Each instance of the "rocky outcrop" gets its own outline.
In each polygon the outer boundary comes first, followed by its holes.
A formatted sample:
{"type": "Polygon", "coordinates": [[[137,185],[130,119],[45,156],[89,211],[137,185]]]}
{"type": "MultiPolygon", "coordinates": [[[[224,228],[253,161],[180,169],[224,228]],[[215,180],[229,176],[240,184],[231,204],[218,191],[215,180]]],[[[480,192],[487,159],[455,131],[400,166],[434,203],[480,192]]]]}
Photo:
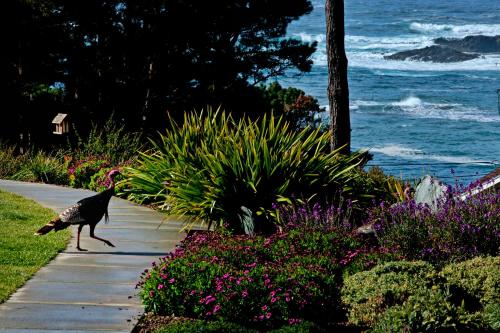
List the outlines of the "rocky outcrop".
{"type": "Polygon", "coordinates": [[[462,39],[458,39],[438,38],[434,40],[436,44],[449,47],[455,50],[462,52],[487,53],[500,53],[500,36],[485,36],[480,35],[476,36],[468,36],[462,39]]]}
{"type": "Polygon", "coordinates": [[[392,60],[408,60],[417,61],[434,62],[443,63],[460,62],[474,59],[479,57],[479,54],[473,54],[461,52],[453,49],[449,47],[443,46],[433,45],[425,48],[413,50],[398,52],[394,54],[388,56],[384,56],[385,59],[392,60]]]}
{"type": "Polygon", "coordinates": [[[446,38],[438,38],[433,41],[438,45],[429,46],[424,48],[399,52],[384,57],[385,59],[394,60],[408,60],[430,62],[445,63],[460,62],[474,59],[479,57],[483,54],[492,53],[500,53],[500,36],[485,36],[480,35],[476,36],[468,36],[462,39],[446,38]]]}

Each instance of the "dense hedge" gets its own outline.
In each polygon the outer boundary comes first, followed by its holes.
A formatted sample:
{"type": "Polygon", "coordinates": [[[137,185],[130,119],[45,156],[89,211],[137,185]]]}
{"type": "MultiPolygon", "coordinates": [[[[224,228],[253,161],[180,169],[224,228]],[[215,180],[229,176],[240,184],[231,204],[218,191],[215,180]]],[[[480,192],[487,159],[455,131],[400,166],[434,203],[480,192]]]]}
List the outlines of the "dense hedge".
{"type": "Polygon", "coordinates": [[[374,332],[494,332],[500,328],[499,302],[500,298],[500,257],[479,257],[468,261],[450,264],[440,272],[428,263],[422,262],[392,262],[379,265],[368,271],[360,272],[345,279],[342,291],[342,299],[348,311],[349,322],[354,325],[372,327],[374,332]]]}

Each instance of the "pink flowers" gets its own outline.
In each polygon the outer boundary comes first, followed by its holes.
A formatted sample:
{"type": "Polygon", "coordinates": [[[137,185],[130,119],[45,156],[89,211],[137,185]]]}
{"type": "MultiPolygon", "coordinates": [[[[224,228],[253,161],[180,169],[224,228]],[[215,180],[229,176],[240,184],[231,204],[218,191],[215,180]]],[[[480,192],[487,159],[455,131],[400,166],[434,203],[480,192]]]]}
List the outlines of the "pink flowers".
{"type": "Polygon", "coordinates": [[[244,266],[248,268],[252,268],[256,267],[257,263],[255,262],[254,262],[251,264],[250,264],[244,266]]]}
{"type": "Polygon", "coordinates": [[[332,276],[338,273],[338,262],[345,257],[356,257],[355,247],[343,248],[344,235],[324,230],[295,228],[266,238],[261,236],[251,239],[244,236],[228,236],[217,233],[205,233],[201,236],[193,235],[188,237],[173,255],[166,256],[151,269],[151,278],[144,282],[142,295],[145,300],[149,291],[161,293],[161,297],[150,298],[145,304],[149,311],[159,309],[167,313],[177,311],[181,315],[186,314],[208,319],[220,319],[238,322],[258,322],[268,329],[289,321],[293,323],[298,322],[303,315],[309,314],[323,318],[324,309],[332,310],[335,299],[322,296],[337,286],[335,280],[332,276]],[[268,239],[269,247],[263,248],[262,243],[268,239]],[[325,248],[318,249],[318,242],[325,244],[325,248]]]}
{"type": "Polygon", "coordinates": [[[205,299],[205,305],[207,305],[215,301],[216,300],[212,295],[208,295],[205,299]]]}

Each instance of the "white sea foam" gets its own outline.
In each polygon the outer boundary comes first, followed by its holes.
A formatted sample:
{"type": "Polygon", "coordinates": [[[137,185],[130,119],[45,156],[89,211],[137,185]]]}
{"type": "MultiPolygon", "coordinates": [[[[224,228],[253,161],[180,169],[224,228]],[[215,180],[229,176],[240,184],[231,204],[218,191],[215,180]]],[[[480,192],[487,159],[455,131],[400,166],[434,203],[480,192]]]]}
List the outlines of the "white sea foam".
{"type": "MultiPolygon", "coordinates": [[[[415,61],[401,61],[384,59],[384,55],[391,54],[360,52],[347,52],[350,67],[368,68],[372,69],[410,71],[500,71],[500,55],[486,55],[479,58],[467,61],[454,63],[439,63],[415,61]]],[[[321,52],[314,55],[313,59],[316,64],[322,66],[326,65],[326,53],[321,52]]]]}
{"type": "MultiPolygon", "coordinates": [[[[347,35],[345,39],[348,59],[351,67],[369,68],[383,70],[420,71],[500,71],[500,54],[488,54],[472,60],[454,63],[440,63],[413,61],[387,60],[383,57],[399,51],[423,48],[434,44],[434,39],[438,37],[454,37],[458,38],[476,34],[491,35],[500,35],[500,24],[486,25],[482,24],[472,25],[449,25],[412,22],[410,26],[412,31],[417,31],[421,33],[396,36],[369,36],[347,35]]],[[[327,66],[326,43],[326,34],[311,34],[302,32],[291,35],[304,42],[318,42],[318,47],[312,58],[316,66],[327,66]]]]}
{"type": "Polygon", "coordinates": [[[412,22],[409,27],[411,31],[427,34],[436,34],[453,37],[464,37],[468,35],[489,35],[491,36],[500,35],[500,24],[473,24],[461,25],[439,24],[412,22]]]}
{"type": "Polygon", "coordinates": [[[350,103],[350,109],[353,110],[358,110],[361,108],[366,107],[370,107],[383,106],[384,104],[379,102],[368,100],[351,100],[350,103]]]}
{"type": "Polygon", "coordinates": [[[423,101],[416,96],[409,96],[399,101],[393,102],[384,107],[384,111],[389,112],[399,113],[403,112],[411,117],[437,119],[458,120],[462,120],[482,122],[500,122],[500,115],[496,114],[494,110],[488,111],[483,110],[473,107],[469,107],[456,103],[432,103],[423,101]]]}
{"type": "MultiPolygon", "coordinates": [[[[368,36],[346,35],[345,40],[346,47],[349,49],[360,50],[383,49],[397,51],[412,48],[419,48],[432,45],[434,37],[413,35],[399,36],[390,37],[384,36],[376,37],[378,36],[368,36]]],[[[295,33],[290,36],[306,43],[310,43],[315,41],[319,43],[318,49],[326,49],[326,34],[311,34],[304,32],[299,33],[295,33]]]]}
{"type": "Polygon", "coordinates": [[[389,37],[385,36],[376,37],[372,36],[363,36],[347,35],[345,39],[346,47],[350,50],[369,50],[378,49],[395,51],[416,48],[420,48],[432,45],[434,38],[427,36],[417,36],[413,35],[389,37]]]}
{"type": "Polygon", "coordinates": [[[447,155],[427,154],[422,150],[414,148],[406,147],[402,145],[396,144],[390,144],[388,145],[369,148],[369,152],[383,154],[387,156],[402,158],[408,160],[422,160],[437,161],[445,163],[469,164],[482,165],[489,165],[490,161],[479,160],[475,159],[465,156],[451,156],[447,155]]]}
{"type": "Polygon", "coordinates": [[[311,34],[303,32],[299,33],[295,33],[291,36],[302,41],[303,42],[307,43],[316,42],[320,43],[325,42],[326,38],[326,35],[324,34],[311,34]]]}
{"type": "Polygon", "coordinates": [[[414,96],[410,96],[400,101],[391,103],[394,106],[398,106],[404,108],[412,108],[420,107],[422,106],[422,102],[420,98],[414,96]]]}

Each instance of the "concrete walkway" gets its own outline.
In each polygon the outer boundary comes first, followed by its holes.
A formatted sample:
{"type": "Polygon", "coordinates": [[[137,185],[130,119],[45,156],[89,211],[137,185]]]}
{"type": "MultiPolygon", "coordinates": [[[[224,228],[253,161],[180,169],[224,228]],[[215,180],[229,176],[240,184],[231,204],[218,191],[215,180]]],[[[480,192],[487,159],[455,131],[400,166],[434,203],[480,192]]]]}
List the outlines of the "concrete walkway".
{"type": "MultiPolygon", "coordinates": [[[[61,253],[0,306],[0,332],[24,333],[29,332],[40,333],[113,332],[130,332],[143,312],[135,287],[141,272],[150,266],[153,261],[173,250],[184,234],[178,232],[182,226],[181,222],[167,221],[158,229],[163,216],[151,210],[114,197],[109,206],[110,223],[106,224],[102,220],[97,226],[95,234],[109,240],[117,247],[107,247],[102,242],[88,238],[88,225],[82,231],[81,246],[89,252],[80,252],[76,250],[76,226],[73,230],[74,236],[65,251],[61,253]]],[[[58,212],[81,199],[94,194],[93,192],[49,185],[0,180],[0,189],[26,197],[58,212]]],[[[47,221],[40,221],[41,228],[47,221]]]]}

